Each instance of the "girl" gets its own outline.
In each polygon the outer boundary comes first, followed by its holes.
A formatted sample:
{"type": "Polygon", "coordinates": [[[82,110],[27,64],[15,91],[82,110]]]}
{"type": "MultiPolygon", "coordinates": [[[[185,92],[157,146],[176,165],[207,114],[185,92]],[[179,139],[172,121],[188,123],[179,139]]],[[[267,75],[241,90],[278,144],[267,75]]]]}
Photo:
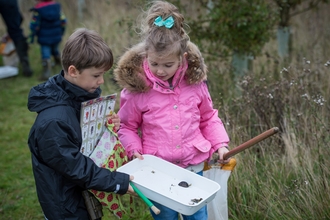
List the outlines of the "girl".
{"type": "MultiPolygon", "coordinates": [[[[143,159],[142,154],[151,154],[202,175],[204,161],[208,160],[214,152],[219,152],[219,163],[228,163],[229,159],[223,161],[223,155],[228,152],[229,139],[223,124],[219,118],[217,109],[213,109],[212,102],[206,83],[206,67],[199,50],[190,40],[184,28],[184,17],[173,4],[163,1],[153,1],[151,6],[147,12],[142,30],[142,42],[129,49],[120,59],[114,73],[118,84],[122,87],[120,109],[118,113],[121,119],[121,127],[118,133],[119,137],[129,156],[143,159]]],[[[154,219],[174,220],[178,219],[178,213],[155,202],[155,206],[161,210],[160,214],[156,215],[152,212],[154,219]]],[[[207,220],[207,211],[206,206],[191,216],[182,216],[186,220],[207,220]]]]}

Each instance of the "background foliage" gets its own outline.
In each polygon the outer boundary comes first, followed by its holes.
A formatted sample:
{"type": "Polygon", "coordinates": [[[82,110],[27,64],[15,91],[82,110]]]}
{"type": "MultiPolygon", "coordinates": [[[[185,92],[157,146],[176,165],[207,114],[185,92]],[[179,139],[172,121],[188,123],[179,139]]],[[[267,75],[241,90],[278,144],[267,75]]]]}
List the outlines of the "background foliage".
{"type": "Polygon", "coordinates": [[[191,37],[194,42],[209,46],[205,51],[213,51],[218,52],[218,55],[226,54],[235,51],[239,53],[244,53],[254,55],[260,53],[262,48],[269,40],[272,35],[272,27],[274,26],[278,19],[276,7],[266,1],[260,0],[244,0],[238,1],[220,0],[218,1],[212,1],[212,4],[202,3],[201,5],[204,9],[205,13],[200,13],[197,18],[189,22],[191,29],[191,37]]]}

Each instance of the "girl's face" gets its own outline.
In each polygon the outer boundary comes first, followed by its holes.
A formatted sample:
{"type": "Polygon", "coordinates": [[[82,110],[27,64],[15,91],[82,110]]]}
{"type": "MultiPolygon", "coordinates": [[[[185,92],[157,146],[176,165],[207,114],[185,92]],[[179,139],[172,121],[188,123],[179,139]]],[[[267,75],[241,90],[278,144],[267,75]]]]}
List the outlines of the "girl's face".
{"type": "Polygon", "coordinates": [[[149,67],[154,76],[164,81],[166,81],[172,78],[176,72],[181,63],[181,60],[179,56],[175,55],[169,55],[165,57],[161,57],[156,54],[158,53],[148,53],[148,55],[147,59],[149,67]]]}
{"type": "Polygon", "coordinates": [[[72,83],[72,84],[76,85],[89,92],[90,93],[94,93],[96,89],[100,87],[100,85],[104,83],[104,75],[105,71],[104,69],[94,68],[96,67],[84,69],[84,70],[80,72],[72,65],[68,68],[69,78],[66,79],[72,83]]]}

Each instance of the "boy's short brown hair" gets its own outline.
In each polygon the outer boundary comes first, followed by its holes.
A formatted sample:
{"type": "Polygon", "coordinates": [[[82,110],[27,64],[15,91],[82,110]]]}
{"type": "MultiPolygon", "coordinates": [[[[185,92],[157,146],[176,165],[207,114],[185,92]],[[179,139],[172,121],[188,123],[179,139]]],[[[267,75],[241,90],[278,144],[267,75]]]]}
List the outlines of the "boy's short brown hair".
{"type": "Polygon", "coordinates": [[[112,67],[113,63],[113,55],[111,50],[100,35],[96,31],[83,28],[78,28],[68,39],[65,44],[62,53],[62,64],[64,72],[67,73],[69,66],[71,65],[75,66],[77,70],[81,72],[85,69],[94,67],[97,68],[102,68],[106,71],[112,67]]]}

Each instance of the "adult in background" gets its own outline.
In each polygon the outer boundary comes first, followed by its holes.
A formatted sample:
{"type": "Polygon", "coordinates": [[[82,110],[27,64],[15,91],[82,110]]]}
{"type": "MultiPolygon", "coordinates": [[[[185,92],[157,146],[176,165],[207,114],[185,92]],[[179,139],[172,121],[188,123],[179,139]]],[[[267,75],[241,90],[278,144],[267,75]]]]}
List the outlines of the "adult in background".
{"type": "Polygon", "coordinates": [[[0,12],[5,23],[7,28],[7,31],[10,37],[13,41],[15,45],[16,51],[19,57],[22,68],[23,74],[24,76],[28,77],[32,76],[33,73],[31,69],[29,64],[28,51],[28,47],[27,40],[23,33],[23,28],[22,30],[21,25],[23,18],[19,10],[18,4],[17,0],[0,0],[0,12]]]}

